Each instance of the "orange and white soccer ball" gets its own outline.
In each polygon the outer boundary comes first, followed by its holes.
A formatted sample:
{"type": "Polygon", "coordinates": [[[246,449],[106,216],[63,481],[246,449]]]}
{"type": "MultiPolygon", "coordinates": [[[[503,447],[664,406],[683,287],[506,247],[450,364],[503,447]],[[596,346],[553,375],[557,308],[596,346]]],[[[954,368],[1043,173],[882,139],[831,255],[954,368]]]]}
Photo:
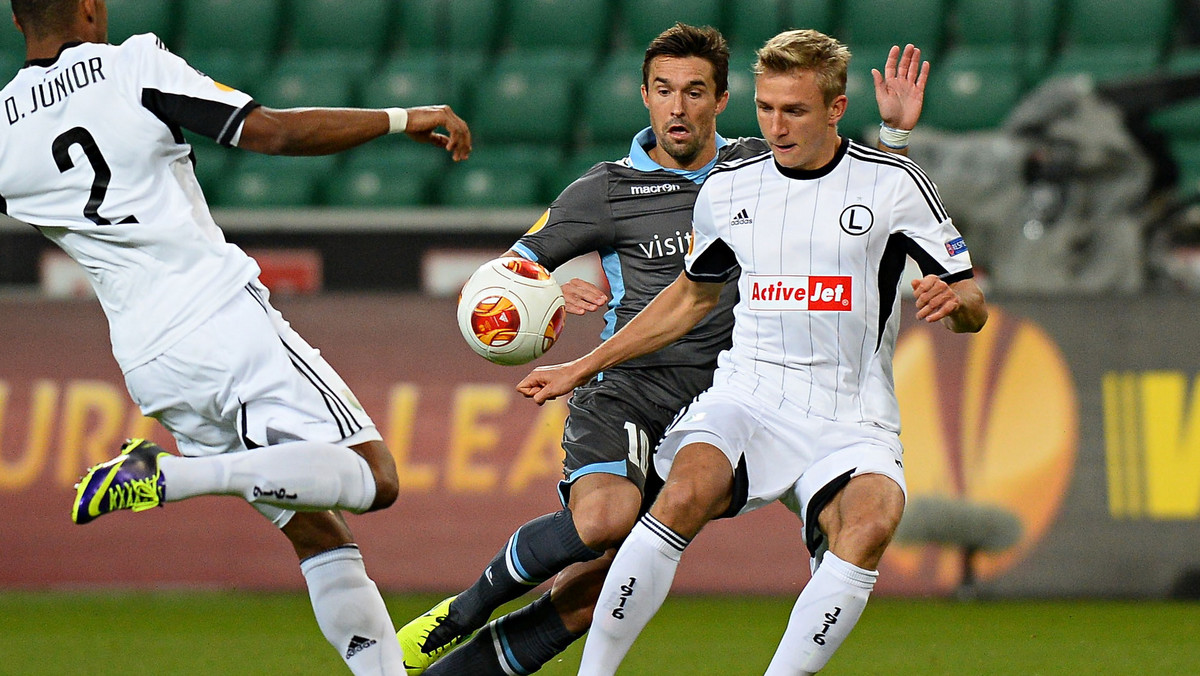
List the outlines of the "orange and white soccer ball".
{"type": "Polygon", "coordinates": [[[489,261],[474,272],[463,287],[458,304],[457,317],[460,330],[468,345],[477,353],[495,363],[505,365],[521,365],[539,357],[551,348],[562,333],[565,322],[564,300],[560,287],[545,268],[536,262],[517,257],[504,257],[489,261]]]}

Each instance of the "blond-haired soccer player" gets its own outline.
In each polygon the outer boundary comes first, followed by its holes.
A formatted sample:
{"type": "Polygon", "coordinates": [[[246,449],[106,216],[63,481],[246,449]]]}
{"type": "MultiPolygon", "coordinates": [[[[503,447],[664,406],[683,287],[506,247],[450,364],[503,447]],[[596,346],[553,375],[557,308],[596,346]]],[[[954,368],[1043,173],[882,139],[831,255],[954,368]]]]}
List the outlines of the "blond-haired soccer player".
{"type": "Polygon", "coordinates": [[[182,133],[184,128],[228,145],[268,154],[315,155],[335,153],[394,131],[445,148],[458,160],[471,152],[468,126],[446,106],[381,110],[319,109],[272,110],[196,71],[149,33],[132,37],[120,45],[108,45],[106,0],[12,0],[13,16],[25,39],[28,61],[1,93],[7,117],[0,124],[0,211],[34,226],[85,268],[109,321],[112,348],[134,402],[173,433],[183,458],[143,440],[128,441],[117,458],[90,469],[80,482],[71,518],[80,525],[117,510],[137,511],[199,495],[234,495],[247,501],[283,531],[297,552],[320,629],[355,675],[404,675],[404,659],[387,612],[339,510],[362,512],[389,507],[398,495],[397,469],[376,428],[334,370],[273,309],[254,260],[226,241],[210,214],[194,172],[191,150],[182,133]]]}
{"type": "Polygon", "coordinates": [[[899,323],[899,284],[907,255],[915,259],[925,276],[913,282],[918,317],[958,332],[980,331],[988,316],[983,296],[974,281],[968,251],[928,177],[912,161],[865,147],[840,136],[837,125],[846,108],[845,85],[849,51],[836,40],[813,30],[785,32],[769,40],[757,55],[755,105],[767,148],[756,156],[717,164],[700,190],[693,215],[693,237],[683,273],[610,340],[575,362],[534,370],[517,388],[540,403],[570,391],[598,372],[666,345],[687,331],[716,304],[730,270],[740,267],[732,347],[721,355],[713,386],[686,408],[667,431],[654,460],[665,483],[656,501],[619,549],[600,594],[579,674],[613,674],[635,639],[666,597],[683,550],[707,522],[723,514],[748,512],[779,499],[801,518],[814,574],[797,601],[767,675],[813,674],[824,666],[860,617],[878,574],[876,568],[904,510],[905,495],[899,412],[892,382],[892,356],[899,323]]]}

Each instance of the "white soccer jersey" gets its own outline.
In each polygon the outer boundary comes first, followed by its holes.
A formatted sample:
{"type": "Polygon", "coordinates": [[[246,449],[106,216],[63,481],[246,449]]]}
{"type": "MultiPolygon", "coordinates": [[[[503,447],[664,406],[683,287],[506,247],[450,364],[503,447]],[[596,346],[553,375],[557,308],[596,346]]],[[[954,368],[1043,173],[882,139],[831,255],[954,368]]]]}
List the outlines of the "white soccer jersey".
{"type": "Polygon", "coordinates": [[[204,201],[181,129],[188,128],[230,146],[240,134],[242,120],[255,105],[249,96],[214,82],[165,49],[153,34],[130,37],[122,46],[87,43],[66,46],[57,58],[28,63],[0,93],[6,118],[0,125],[0,210],[37,228],[85,268],[109,320],[114,353],[124,372],[151,360],[208,317],[259,274],[255,262],[223,238],[204,201]]]}
{"type": "Polygon", "coordinates": [[[935,274],[950,283],[973,276],[967,248],[942,205],[934,185],[917,165],[903,157],[885,153],[845,140],[830,165],[812,172],[779,168],[770,153],[717,166],[701,189],[695,208],[693,247],[686,260],[688,277],[698,281],[720,281],[735,263],[741,266],[732,348],[721,356],[715,381],[741,385],[765,405],[794,408],[799,414],[899,431],[899,413],[894,391],[891,361],[899,325],[899,284],[907,256],[913,257],[925,274],[935,274]]]}

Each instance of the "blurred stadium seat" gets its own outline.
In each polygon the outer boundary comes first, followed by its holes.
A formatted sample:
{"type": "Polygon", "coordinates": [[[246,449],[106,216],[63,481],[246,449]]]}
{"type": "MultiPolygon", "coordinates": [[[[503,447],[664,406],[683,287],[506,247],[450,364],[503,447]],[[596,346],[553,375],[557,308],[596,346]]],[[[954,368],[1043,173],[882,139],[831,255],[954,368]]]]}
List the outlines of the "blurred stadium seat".
{"type": "Polygon", "coordinates": [[[721,0],[691,0],[687,2],[679,2],[675,0],[618,0],[618,29],[616,39],[621,49],[644,50],[652,39],[678,21],[694,25],[706,25],[719,27],[721,18],[721,0]]]}
{"type": "Polygon", "coordinates": [[[539,70],[526,68],[518,62],[489,72],[475,90],[476,104],[469,109],[473,135],[481,144],[512,143],[537,143],[560,147],[570,142],[575,120],[572,107],[574,97],[568,76],[548,74],[539,70]]]}
{"type": "Polygon", "coordinates": [[[538,172],[527,169],[480,166],[463,163],[453,167],[439,182],[438,189],[441,204],[445,206],[483,208],[537,205],[542,203],[542,183],[538,172]]]}
{"type": "Polygon", "coordinates": [[[285,108],[319,106],[326,107],[346,107],[354,105],[358,67],[336,59],[312,58],[300,54],[281,57],[254,92],[255,99],[267,106],[275,108],[285,108]]]}
{"type": "Polygon", "coordinates": [[[283,24],[283,0],[182,0],[182,22],[179,36],[182,47],[181,52],[189,58],[198,53],[211,50],[235,50],[243,54],[272,53],[279,49],[280,29],[283,24]]]}
{"type": "Polygon", "coordinates": [[[11,21],[4,21],[0,26],[0,52],[3,52],[6,58],[17,58],[23,65],[25,53],[25,44],[23,35],[11,21]]]}
{"type": "Polygon", "coordinates": [[[943,22],[946,8],[946,0],[845,0],[841,4],[841,30],[834,34],[849,45],[857,60],[876,61],[876,52],[886,56],[888,47],[910,43],[919,46],[928,59],[939,52],[944,38],[943,22]]]}
{"type": "Polygon", "coordinates": [[[439,104],[447,104],[461,113],[463,100],[461,79],[446,74],[449,65],[436,58],[415,59],[397,55],[364,81],[361,91],[360,104],[369,108],[439,104]]]}
{"type": "Polygon", "coordinates": [[[1069,45],[1103,47],[1118,45],[1136,45],[1154,49],[1161,53],[1170,37],[1174,16],[1173,0],[1139,0],[1135,2],[1118,2],[1111,0],[1066,0],[1067,6],[1063,40],[1069,45]]]}
{"type": "MultiPolygon", "coordinates": [[[[759,48],[766,40],[787,27],[782,15],[782,6],[779,0],[726,0],[724,26],[728,29],[722,31],[732,50],[753,50],[759,48]]],[[[811,2],[806,4],[823,4],[816,2],[811,2]]]]}
{"type": "MultiPolygon", "coordinates": [[[[1152,125],[1167,134],[1173,139],[1188,141],[1200,140],[1200,96],[1174,105],[1157,112],[1151,118],[1152,125]]],[[[1200,48],[1178,51],[1168,60],[1167,67],[1170,72],[1181,74],[1190,73],[1200,73],[1200,48]]],[[[1200,159],[1191,159],[1193,163],[1200,162],[1200,159]]]]}
{"type": "Polygon", "coordinates": [[[983,61],[989,54],[1002,61],[1019,63],[1025,86],[1032,85],[1042,77],[1056,44],[1060,19],[1060,0],[1022,0],[1018,2],[997,2],[993,0],[958,0],[948,20],[949,27],[947,37],[954,49],[970,51],[972,61],[983,61]]]}
{"type": "Polygon", "coordinates": [[[938,64],[936,76],[927,84],[927,97],[922,116],[922,123],[935,128],[958,131],[992,128],[999,126],[1024,92],[1023,77],[1018,53],[1013,51],[1006,52],[980,51],[961,49],[952,52],[938,64]],[[1000,58],[1004,53],[1009,59],[1000,58]]]}
{"type": "Polygon", "coordinates": [[[499,28],[503,4],[494,0],[402,0],[398,25],[404,49],[409,52],[426,52],[447,51],[457,53],[491,54],[495,51],[500,33],[499,28]]]}
{"type": "Polygon", "coordinates": [[[360,58],[370,58],[383,52],[390,38],[391,17],[394,3],[387,0],[354,0],[350,3],[343,0],[290,0],[290,14],[291,28],[287,45],[295,50],[341,50],[357,52],[360,58]]]}
{"type": "Polygon", "coordinates": [[[717,131],[727,138],[735,138],[741,136],[760,136],[754,99],[754,79],[752,68],[756,58],[755,50],[735,50],[731,55],[729,78],[729,100],[725,111],[717,118],[717,131]]]}
{"type": "Polygon", "coordinates": [[[1055,45],[1059,23],[1060,0],[1020,0],[1005,2],[993,0],[956,0],[950,20],[949,37],[959,46],[1016,46],[1048,53],[1055,45]]]}
{"type": "Polygon", "coordinates": [[[19,52],[14,50],[6,49],[0,52],[0,77],[6,82],[16,75],[16,74],[24,64],[25,59],[23,50],[19,52]]]}
{"type": "Polygon", "coordinates": [[[223,178],[215,187],[215,201],[218,206],[237,208],[282,208],[304,206],[317,203],[317,177],[330,173],[336,164],[335,156],[309,157],[283,157],[241,153],[223,178]]]}
{"type": "Polygon", "coordinates": [[[170,48],[174,48],[176,7],[175,0],[112,0],[108,5],[109,27],[109,41],[115,44],[119,44],[132,35],[153,32],[170,48]]]}
{"type": "Polygon", "coordinates": [[[1113,45],[1104,47],[1094,46],[1080,46],[1064,47],[1051,64],[1047,76],[1071,76],[1088,74],[1098,81],[1127,77],[1150,72],[1158,66],[1160,61],[1157,49],[1138,45],[1113,45]]]}
{"type": "Polygon", "coordinates": [[[583,107],[580,112],[586,129],[586,138],[589,143],[596,144],[623,143],[627,146],[634,133],[648,125],[649,121],[648,114],[641,97],[641,53],[635,59],[609,59],[583,89],[583,107]]]}
{"type": "Polygon", "coordinates": [[[1171,143],[1171,153],[1179,168],[1179,189],[1186,194],[1191,195],[1200,194],[1200,137],[1174,139],[1171,143]]]}
{"type": "Polygon", "coordinates": [[[783,0],[782,25],[780,29],[814,29],[828,34],[835,35],[837,26],[833,0],[783,0]]]}
{"type": "Polygon", "coordinates": [[[434,202],[430,187],[435,176],[445,170],[447,160],[444,153],[437,148],[397,139],[393,142],[381,141],[363,146],[350,152],[340,170],[332,173],[323,180],[320,188],[323,204],[330,206],[367,208],[425,206],[434,202]]]}
{"type": "Polygon", "coordinates": [[[572,51],[586,53],[594,58],[603,53],[609,44],[611,27],[609,19],[610,13],[607,0],[509,0],[509,18],[503,34],[502,49],[517,51],[553,50],[559,52],[572,51]]]}

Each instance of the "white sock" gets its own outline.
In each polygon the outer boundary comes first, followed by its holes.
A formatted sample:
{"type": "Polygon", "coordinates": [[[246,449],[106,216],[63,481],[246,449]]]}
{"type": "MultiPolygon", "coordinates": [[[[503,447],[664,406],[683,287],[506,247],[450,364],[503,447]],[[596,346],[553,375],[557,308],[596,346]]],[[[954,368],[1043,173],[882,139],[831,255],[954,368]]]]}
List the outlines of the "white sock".
{"type": "Polygon", "coordinates": [[[795,603],[785,633],[764,676],[808,676],[823,668],[854,627],[862,614],[879,572],[860,568],[842,560],[831,552],[826,552],[821,563],[795,603]]]}
{"type": "Polygon", "coordinates": [[[298,441],[232,453],[201,457],[163,456],[159,462],[165,482],[166,501],[172,502],[200,495],[239,495],[252,503],[259,502],[289,509],[342,509],[358,513],[368,510],[375,498],[375,483],[369,467],[365,460],[351,449],[331,443],[298,441]]]}
{"type": "Polygon", "coordinates": [[[403,676],[406,672],[403,652],[395,636],[395,629],[376,585],[367,575],[358,547],[351,545],[330,550],[304,560],[300,565],[306,581],[317,622],[322,632],[356,676],[403,676]]]}
{"type": "Polygon", "coordinates": [[[682,552],[689,542],[647,513],[639,521],[619,549],[607,575],[595,608],[593,621],[584,646],[579,676],[604,676],[614,674],[636,638],[661,606],[669,592],[682,552]]]}

